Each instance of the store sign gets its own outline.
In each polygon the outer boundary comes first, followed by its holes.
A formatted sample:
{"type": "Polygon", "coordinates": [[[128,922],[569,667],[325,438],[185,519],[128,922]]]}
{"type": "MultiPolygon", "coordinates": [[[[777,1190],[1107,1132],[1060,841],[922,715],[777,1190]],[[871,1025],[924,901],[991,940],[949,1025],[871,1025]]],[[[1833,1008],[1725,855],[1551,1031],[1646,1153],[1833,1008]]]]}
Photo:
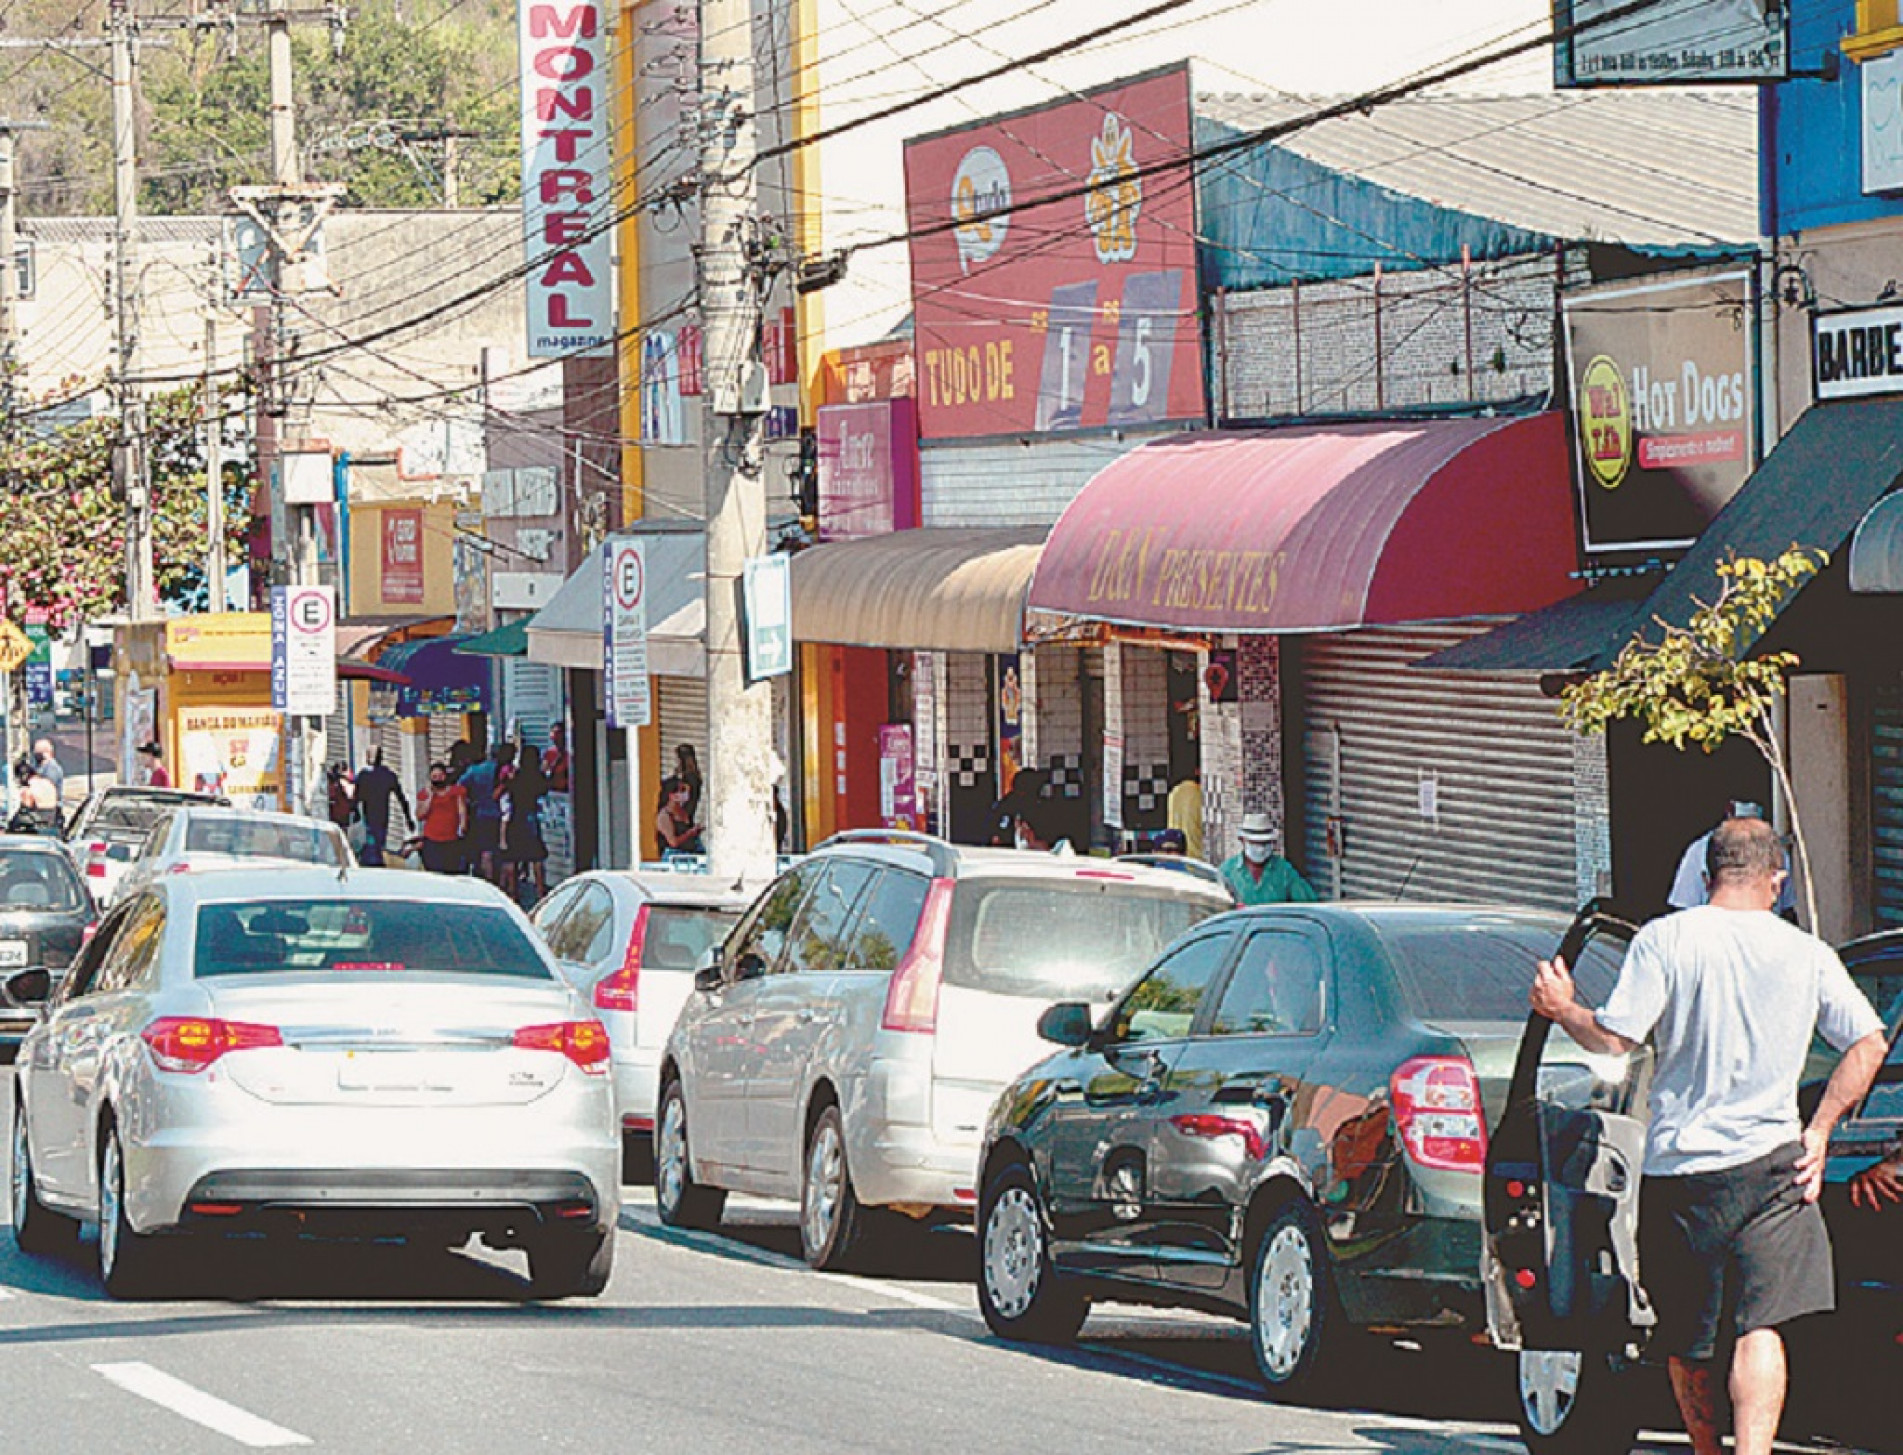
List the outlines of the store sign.
{"type": "Polygon", "coordinates": [[[606,352],[613,344],[612,186],[610,142],[614,85],[607,52],[609,12],[601,0],[519,0],[518,10],[525,239],[529,269],[526,279],[528,355],[549,358],[606,352]]]}
{"type": "Polygon", "coordinates": [[[1033,111],[918,139],[905,145],[921,436],[929,440],[1201,421],[1203,409],[1194,194],[1189,173],[1191,110],[1187,67],[1175,66],[1033,111]]]}
{"type": "Polygon", "coordinates": [[[1561,88],[1733,82],[1757,83],[1787,79],[1789,72],[1789,19],[1786,5],[1777,0],[1655,0],[1634,14],[1631,0],[1553,0],[1555,85],[1561,88]]]}
{"type": "Polygon", "coordinates": [[[1862,64],[1859,68],[1861,84],[1861,137],[1862,189],[1865,194],[1883,194],[1903,191],[1903,50],[1862,64]]]}
{"type": "Polygon", "coordinates": [[[917,444],[917,412],[913,399],[901,398],[868,403],[825,405],[817,410],[818,468],[818,535],[822,541],[852,539],[918,526],[920,497],[917,444]]]}
{"type": "Polygon", "coordinates": [[[1588,552],[1685,549],[1740,488],[1755,464],[1757,443],[1751,369],[1753,334],[1747,273],[1735,272],[1575,294],[1564,299],[1568,367],[1576,430],[1576,475],[1588,552]]]}
{"type": "Polygon", "coordinates": [[[29,619],[25,632],[32,643],[32,652],[24,665],[24,680],[28,705],[34,708],[50,708],[53,704],[52,633],[43,621],[36,622],[29,619]]]}
{"type": "Polygon", "coordinates": [[[1903,304],[1816,315],[1813,320],[1813,371],[1815,398],[1820,401],[1903,392],[1903,304]]]}
{"type": "Polygon", "coordinates": [[[280,712],[295,716],[325,717],[334,712],[336,703],[335,598],[330,586],[298,585],[273,588],[271,601],[272,683],[272,706],[280,712]]]}
{"type": "Polygon", "coordinates": [[[425,600],[423,552],[423,510],[386,508],[381,515],[381,596],[386,603],[420,604],[425,600]]]}
{"type": "Polygon", "coordinates": [[[908,830],[921,828],[916,801],[914,745],[911,725],[905,724],[885,724],[878,727],[880,811],[883,826],[890,829],[908,830]]]}
{"type": "Polygon", "coordinates": [[[792,672],[793,644],[791,632],[790,556],[777,553],[747,560],[743,566],[744,675],[749,684],[792,672]]]}
{"type": "Polygon", "coordinates": [[[651,719],[650,685],[647,644],[647,582],[645,542],[638,538],[613,538],[603,548],[604,688],[610,726],[619,729],[647,726],[651,719]]]}
{"type": "Polygon", "coordinates": [[[274,809],[280,806],[281,781],[280,770],[281,722],[280,714],[266,708],[179,708],[178,713],[179,785],[200,793],[224,795],[237,807],[274,809]]]}

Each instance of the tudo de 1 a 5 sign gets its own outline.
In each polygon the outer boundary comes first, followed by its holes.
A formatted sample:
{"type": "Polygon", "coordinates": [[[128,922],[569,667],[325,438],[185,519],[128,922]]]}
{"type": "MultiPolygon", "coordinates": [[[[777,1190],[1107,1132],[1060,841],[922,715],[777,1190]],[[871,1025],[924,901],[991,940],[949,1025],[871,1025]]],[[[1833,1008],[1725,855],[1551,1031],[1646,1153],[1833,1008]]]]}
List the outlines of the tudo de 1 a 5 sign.
{"type": "Polygon", "coordinates": [[[1086,92],[1073,99],[914,139],[905,148],[921,438],[938,440],[1200,422],[1203,408],[1189,71],[1177,65],[1086,92]]]}

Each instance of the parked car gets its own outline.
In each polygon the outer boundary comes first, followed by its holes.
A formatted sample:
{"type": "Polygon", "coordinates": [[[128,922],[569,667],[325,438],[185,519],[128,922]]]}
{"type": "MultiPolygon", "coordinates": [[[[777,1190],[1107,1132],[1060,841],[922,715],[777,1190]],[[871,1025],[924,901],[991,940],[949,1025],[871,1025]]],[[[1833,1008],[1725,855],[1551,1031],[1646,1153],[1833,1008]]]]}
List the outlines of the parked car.
{"type": "Polygon", "coordinates": [[[141,851],[123,874],[118,891],[121,896],[137,893],[159,877],[264,860],[345,870],[357,864],[343,831],[334,823],[301,815],[225,806],[185,805],[167,810],[153,822],[141,851]]]}
{"type": "Polygon", "coordinates": [[[16,1067],[11,1189],[14,1235],[25,1252],[69,1245],[81,1220],[98,1222],[101,1277],[112,1296],[134,1295],[178,1262],[165,1249],[170,1238],[238,1232],[275,1237],[340,1233],[413,1236],[440,1248],[479,1234],[491,1248],[526,1248],[534,1297],[599,1294],[611,1271],[620,1182],[605,1030],[561,977],[521,914],[485,883],[398,871],[358,876],[276,866],[162,877],[110,913],[25,1039],[16,1067]]]}
{"type": "Polygon", "coordinates": [[[616,1104],[624,1141],[624,1164],[643,1170],[651,1151],[661,1054],[683,1004],[692,993],[694,971],[731,930],[752,899],[746,892],[711,882],[705,875],[649,871],[591,871],[562,882],[529,914],[565,977],[588,997],[609,1033],[616,1104]]]}
{"type": "MultiPolygon", "coordinates": [[[[22,971],[44,971],[48,988],[57,982],[80,949],[96,914],[83,880],[60,845],[39,835],[0,835],[0,974],[9,978],[22,971]]],[[[0,981],[0,1046],[15,1046],[38,1016],[38,998],[15,999],[0,981]]]]}
{"type": "Polygon", "coordinates": [[[224,805],[226,798],[180,790],[115,785],[91,794],[75,811],[65,830],[66,847],[88,883],[95,902],[103,908],[116,898],[119,879],[142,851],[155,822],[167,812],[186,805],[224,805]]]}
{"type": "Polygon", "coordinates": [[[1185,874],[1073,856],[959,848],[927,836],[873,832],[839,835],[767,888],[697,978],[663,1054],[655,1146],[657,1203],[664,1222],[711,1226],[729,1190],[800,1200],[802,1251],[814,1267],[837,1268],[853,1261],[882,1208],[918,1215],[969,1214],[977,1199],[979,1147],[986,1113],[997,1092],[1037,1054],[1036,1018],[1054,1000],[1112,1000],[1162,947],[1229,902],[1226,894],[1185,874]]]}
{"type": "MultiPolygon", "coordinates": [[[[1369,1327],[1470,1330],[1485,1326],[1480,1270],[1482,1177],[1489,1119],[1503,1102],[1536,959],[1556,950],[1569,925],[1565,915],[1493,907],[1353,903],[1263,906],[1213,918],[1170,947],[1104,1016],[1087,1003],[1060,1003],[1042,1016],[1040,1033],[1064,1048],[1027,1070],[999,1097],[986,1129],[978,1223],[981,1309],[992,1330],[1007,1338],[1056,1342],[1074,1337],[1094,1300],[1196,1306],[1248,1320],[1257,1369],[1270,1388],[1291,1393],[1327,1378],[1347,1330],[1369,1327]]],[[[1609,986],[1607,967],[1590,955],[1577,971],[1589,991],[1609,986]]]]}

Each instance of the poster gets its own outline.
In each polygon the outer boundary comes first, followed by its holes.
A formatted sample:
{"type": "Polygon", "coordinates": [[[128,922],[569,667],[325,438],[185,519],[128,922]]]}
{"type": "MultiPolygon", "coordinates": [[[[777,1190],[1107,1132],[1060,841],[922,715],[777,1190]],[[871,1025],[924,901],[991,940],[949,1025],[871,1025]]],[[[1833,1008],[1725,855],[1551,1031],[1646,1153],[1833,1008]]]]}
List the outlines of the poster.
{"type": "Polygon", "coordinates": [[[1103,820],[1106,828],[1120,831],[1123,827],[1123,792],[1125,744],[1122,734],[1105,733],[1103,739],[1103,820]]]}
{"type": "Polygon", "coordinates": [[[381,580],[383,600],[387,603],[420,604],[425,600],[423,548],[423,511],[419,508],[385,508],[381,518],[381,580]]]}
{"type": "Polygon", "coordinates": [[[915,766],[912,727],[902,724],[885,724],[878,728],[880,787],[880,811],[883,827],[895,829],[915,829],[920,827],[915,790],[915,766]]]}
{"type": "Polygon", "coordinates": [[[998,778],[1000,795],[1008,793],[1022,764],[1023,699],[1019,655],[1012,653],[996,655],[996,704],[998,723],[998,778]]]}
{"type": "Polygon", "coordinates": [[[281,718],[278,712],[262,708],[180,708],[178,714],[180,760],[176,777],[178,785],[196,792],[225,795],[234,806],[267,809],[281,808],[280,740],[281,718]]]}

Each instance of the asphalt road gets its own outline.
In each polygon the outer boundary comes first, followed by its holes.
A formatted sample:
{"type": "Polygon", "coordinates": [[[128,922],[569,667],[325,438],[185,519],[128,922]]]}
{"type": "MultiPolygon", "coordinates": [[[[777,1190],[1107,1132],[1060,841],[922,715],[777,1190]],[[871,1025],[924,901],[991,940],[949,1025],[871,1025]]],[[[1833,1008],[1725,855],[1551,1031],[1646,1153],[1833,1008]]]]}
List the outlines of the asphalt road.
{"type": "Polygon", "coordinates": [[[526,1306],[520,1256],[376,1246],[275,1249],[267,1260],[226,1249],[188,1264],[203,1294],[135,1305],[107,1301],[94,1278],[91,1233],[70,1258],[28,1258],[0,1233],[0,1369],[5,1371],[10,1447],[49,1454],[126,1449],[161,1455],[309,1445],[334,1451],[458,1455],[584,1448],[754,1455],[955,1450],[1151,1455],[1159,1450],[1415,1454],[1520,1450],[1507,1424],[1510,1363],[1497,1353],[1457,1347],[1370,1350],[1357,1362],[1353,1396],[1339,1408],[1270,1404],[1257,1393],[1240,1329],[1222,1321],[1121,1310],[1097,1311],[1073,1351],[1014,1348],[987,1335],[969,1285],[972,1243],[963,1233],[921,1235],[893,1251],[891,1269],[865,1276],[814,1275],[799,1262],[792,1210],[748,1203],[719,1237],[660,1229],[645,1188],[629,1188],[612,1287],[601,1300],[526,1306]]]}

